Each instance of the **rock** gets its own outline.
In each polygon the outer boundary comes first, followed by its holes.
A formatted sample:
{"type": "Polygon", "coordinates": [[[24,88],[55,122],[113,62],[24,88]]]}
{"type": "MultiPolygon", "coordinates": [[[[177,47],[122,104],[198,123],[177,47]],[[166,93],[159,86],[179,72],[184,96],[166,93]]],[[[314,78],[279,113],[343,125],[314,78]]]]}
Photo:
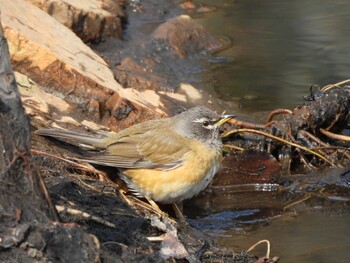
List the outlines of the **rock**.
{"type": "Polygon", "coordinates": [[[38,8],[23,0],[15,0],[13,1],[2,1],[0,4],[3,16],[2,21],[4,25],[5,35],[9,43],[11,58],[14,68],[23,73],[27,73],[33,80],[45,86],[59,86],[65,92],[73,90],[78,95],[86,95],[97,96],[102,92],[104,96],[111,92],[123,89],[114,79],[112,73],[109,69],[106,63],[68,29],[60,24],[38,8]]]}
{"type": "Polygon", "coordinates": [[[120,65],[117,66],[116,70],[118,77],[118,81],[125,87],[137,87],[138,90],[149,89],[155,90],[159,90],[161,86],[161,83],[165,82],[165,80],[159,76],[152,72],[154,70],[155,64],[154,60],[150,58],[144,59],[144,61],[147,66],[143,66],[128,56],[127,58],[123,59],[120,65]]]}
{"type": "Polygon", "coordinates": [[[191,9],[195,9],[197,8],[195,4],[191,1],[184,1],[186,2],[182,2],[180,5],[180,7],[186,10],[191,9]]]}
{"type": "Polygon", "coordinates": [[[21,95],[21,99],[27,113],[31,116],[35,116],[39,113],[40,114],[48,114],[53,111],[54,112],[53,108],[60,112],[64,112],[68,114],[72,112],[72,110],[70,106],[67,102],[62,99],[57,97],[52,94],[47,93],[42,90],[30,79],[26,76],[20,73],[15,72],[15,76],[18,87],[21,95]]]}
{"type": "Polygon", "coordinates": [[[172,93],[173,92],[166,92],[160,91],[159,93],[178,102],[178,103],[182,103],[185,105],[189,105],[193,107],[193,106],[207,103],[198,89],[197,89],[193,86],[187,83],[181,83],[179,87],[176,92],[172,93]]]}
{"type": "Polygon", "coordinates": [[[123,2],[110,0],[105,1],[101,0],[87,0],[83,1],[75,0],[28,0],[32,3],[56,19],[56,20],[70,29],[75,33],[85,42],[98,42],[109,36],[120,37],[122,32],[122,20],[125,16],[122,6],[123,2]]]}
{"type": "Polygon", "coordinates": [[[205,104],[210,103],[214,100],[205,92],[199,92],[196,88],[184,81],[189,75],[193,81],[194,75],[201,71],[201,67],[200,62],[195,63],[193,58],[201,58],[205,57],[205,53],[211,52],[222,45],[221,41],[187,16],[179,16],[163,23],[156,28],[151,35],[136,36],[137,40],[131,39],[130,43],[125,50],[121,51],[115,52],[114,57],[109,53],[109,57],[112,57],[112,64],[116,65],[114,70],[117,80],[125,87],[137,87],[139,91],[150,90],[155,90],[163,98],[169,102],[171,108],[185,108],[200,104],[205,104]],[[190,74],[192,69],[194,74],[190,74]]]}
{"type": "MultiPolygon", "coordinates": [[[[34,126],[39,126],[35,123],[46,124],[50,119],[50,127],[63,128],[60,126],[72,125],[78,127],[83,126],[86,128],[97,131],[102,129],[107,131],[107,128],[90,122],[84,119],[84,116],[80,116],[77,113],[76,107],[71,105],[62,99],[52,94],[50,94],[44,91],[34,82],[26,76],[15,71],[15,76],[21,97],[22,102],[27,114],[31,117],[31,124],[34,126]]],[[[94,104],[96,100],[92,100],[90,104],[94,104]]]]}
{"type": "Polygon", "coordinates": [[[212,12],[216,10],[216,7],[212,6],[207,6],[202,3],[200,4],[202,5],[198,6],[191,1],[184,1],[186,2],[182,2],[180,5],[181,8],[188,11],[194,11],[198,13],[205,13],[212,12]]]}
{"type": "MultiPolygon", "coordinates": [[[[37,7],[24,0],[0,1],[0,9],[2,13],[2,21],[4,28],[4,32],[9,44],[12,64],[15,70],[28,76],[43,87],[49,87],[51,93],[58,94],[66,100],[74,104],[82,105],[89,103],[91,99],[97,100],[102,106],[116,91],[121,98],[121,104],[131,104],[136,111],[143,112],[149,117],[154,118],[165,114],[163,110],[164,106],[158,95],[153,92],[142,93],[131,88],[125,89],[115,80],[113,74],[104,60],[95,53],[78,38],[75,34],[37,7]]],[[[120,121],[114,129],[125,128],[124,122],[120,121]]],[[[99,115],[104,116],[104,111],[99,115]]]]}
{"type": "MultiPolygon", "coordinates": [[[[112,128],[120,126],[120,122],[123,118],[124,123],[126,127],[131,125],[137,122],[143,122],[155,118],[155,113],[150,111],[145,108],[141,108],[133,109],[134,105],[125,100],[118,99],[118,96],[113,96],[107,101],[106,105],[109,105],[108,109],[114,118],[109,118],[107,126],[112,128]],[[129,117],[124,119],[125,116],[129,117]]],[[[141,93],[133,89],[127,89],[136,94],[140,94],[140,96],[144,96],[152,102],[156,102],[161,100],[161,98],[158,94],[151,90],[146,90],[141,93]]],[[[168,108],[165,102],[161,101],[159,105],[159,112],[157,112],[156,118],[165,117],[168,115],[164,112],[167,112],[168,108]]]]}
{"type": "Polygon", "coordinates": [[[161,257],[166,260],[172,258],[181,259],[189,257],[189,254],[183,245],[179,240],[178,238],[169,233],[166,233],[162,242],[162,246],[160,252],[161,257]]]}
{"type": "Polygon", "coordinates": [[[156,39],[162,39],[166,41],[171,47],[174,52],[181,58],[186,56],[190,54],[194,54],[202,52],[208,52],[213,51],[217,49],[222,48],[223,44],[219,39],[211,34],[202,26],[194,22],[188,15],[182,15],[175,18],[171,19],[166,22],[162,24],[153,32],[152,36],[156,39]]]}
{"type": "Polygon", "coordinates": [[[212,186],[225,188],[226,187],[235,185],[254,184],[272,184],[276,183],[279,178],[281,170],[281,166],[274,156],[268,153],[247,150],[230,155],[226,155],[224,159],[222,164],[222,168],[214,178],[212,186]]]}
{"type": "Polygon", "coordinates": [[[214,12],[217,8],[213,6],[202,6],[198,8],[197,11],[199,13],[203,13],[214,12]]]}

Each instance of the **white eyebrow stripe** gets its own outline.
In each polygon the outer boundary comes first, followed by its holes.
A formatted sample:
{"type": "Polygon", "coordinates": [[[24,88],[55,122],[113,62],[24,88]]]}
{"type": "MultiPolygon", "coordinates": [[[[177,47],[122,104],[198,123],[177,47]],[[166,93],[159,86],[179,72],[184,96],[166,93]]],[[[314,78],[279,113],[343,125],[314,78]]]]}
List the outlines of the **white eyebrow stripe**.
{"type": "Polygon", "coordinates": [[[196,122],[201,123],[205,121],[210,121],[206,118],[199,118],[201,119],[197,119],[192,122],[196,122]]]}
{"type": "MultiPolygon", "coordinates": [[[[205,121],[211,121],[209,120],[208,119],[204,117],[204,118],[197,119],[192,122],[201,123],[203,123],[205,121]]],[[[203,125],[203,127],[209,130],[210,130],[214,129],[214,125],[210,125],[212,124],[209,125],[204,127],[203,125]]]]}

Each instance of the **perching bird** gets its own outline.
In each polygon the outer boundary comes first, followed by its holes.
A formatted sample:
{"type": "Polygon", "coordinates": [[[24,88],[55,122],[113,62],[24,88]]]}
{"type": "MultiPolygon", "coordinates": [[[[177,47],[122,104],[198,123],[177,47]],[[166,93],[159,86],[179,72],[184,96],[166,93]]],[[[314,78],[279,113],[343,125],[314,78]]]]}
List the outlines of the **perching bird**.
{"type": "Polygon", "coordinates": [[[76,145],[84,145],[96,150],[85,157],[77,158],[80,160],[95,164],[115,167],[119,168],[121,177],[126,183],[129,189],[134,192],[137,196],[149,198],[162,204],[175,203],[193,197],[206,188],[219,169],[222,157],[222,142],[219,135],[219,126],[235,116],[231,115],[219,116],[211,110],[199,105],[173,117],[153,120],[138,124],[114,134],[102,138],[98,138],[88,135],[61,130],[41,129],[35,132],[40,135],[53,137],[60,140],[72,142],[76,145]]]}

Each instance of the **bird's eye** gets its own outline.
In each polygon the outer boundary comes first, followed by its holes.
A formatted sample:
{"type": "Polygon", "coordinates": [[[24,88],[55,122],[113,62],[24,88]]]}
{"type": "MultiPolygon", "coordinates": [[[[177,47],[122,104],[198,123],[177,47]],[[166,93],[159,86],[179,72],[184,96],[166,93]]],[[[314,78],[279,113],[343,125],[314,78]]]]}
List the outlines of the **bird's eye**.
{"type": "Polygon", "coordinates": [[[202,125],[204,126],[202,127],[206,127],[210,125],[210,122],[208,120],[204,120],[206,121],[203,121],[202,125]]]}

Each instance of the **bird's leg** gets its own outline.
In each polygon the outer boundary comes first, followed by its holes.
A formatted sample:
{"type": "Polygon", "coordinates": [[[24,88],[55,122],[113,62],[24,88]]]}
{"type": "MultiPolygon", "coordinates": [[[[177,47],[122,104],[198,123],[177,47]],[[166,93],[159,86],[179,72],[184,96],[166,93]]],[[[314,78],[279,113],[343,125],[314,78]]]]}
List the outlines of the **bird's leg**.
{"type": "Polygon", "coordinates": [[[119,192],[119,197],[131,207],[134,209],[135,209],[135,206],[134,205],[125,194],[125,191],[119,188],[117,188],[119,192]]]}
{"type": "Polygon", "coordinates": [[[179,222],[187,224],[187,222],[182,212],[183,210],[183,203],[181,202],[177,203],[174,203],[172,204],[176,217],[181,221],[179,222]]]}
{"type": "Polygon", "coordinates": [[[168,215],[166,215],[166,213],[162,211],[158,205],[150,198],[148,196],[144,196],[146,200],[147,200],[154,210],[162,216],[164,216],[168,217],[168,215]]]}
{"type": "Polygon", "coordinates": [[[137,206],[156,214],[164,220],[170,223],[174,226],[177,224],[175,220],[169,217],[166,213],[162,211],[159,207],[151,198],[144,196],[144,197],[147,201],[148,202],[143,201],[140,199],[133,196],[129,197],[133,199],[133,201],[129,200],[129,198],[121,191],[120,190],[120,195],[126,203],[130,205],[139,215],[139,209],[135,208],[137,206]]]}

